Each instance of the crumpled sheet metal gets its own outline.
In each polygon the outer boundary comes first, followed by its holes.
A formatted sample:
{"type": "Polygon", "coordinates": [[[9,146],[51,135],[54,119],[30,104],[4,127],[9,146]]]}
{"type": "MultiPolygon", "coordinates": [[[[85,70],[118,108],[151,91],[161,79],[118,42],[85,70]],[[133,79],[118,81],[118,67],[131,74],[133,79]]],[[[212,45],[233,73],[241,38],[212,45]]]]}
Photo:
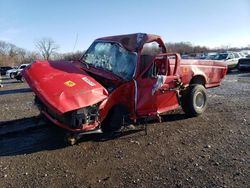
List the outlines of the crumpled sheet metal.
{"type": "Polygon", "coordinates": [[[42,101],[45,105],[54,109],[59,113],[63,113],[95,104],[107,98],[108,94],[107,90],[99,83],[84,71],[79,69],[70,62],[54,62],[42,61],[44,62],[37,61],[24,71],[24,76],[30,86],[35,93],[42,101]]]}

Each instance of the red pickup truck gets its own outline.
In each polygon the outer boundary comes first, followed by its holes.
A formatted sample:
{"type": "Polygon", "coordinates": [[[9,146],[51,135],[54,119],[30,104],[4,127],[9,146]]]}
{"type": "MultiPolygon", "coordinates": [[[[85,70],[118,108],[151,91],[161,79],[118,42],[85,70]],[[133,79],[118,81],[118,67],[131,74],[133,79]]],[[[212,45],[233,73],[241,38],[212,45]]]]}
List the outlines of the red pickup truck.
{"type": "Polygon", "coordinates": [[[73,145],[79,137],[85,134],[118,130],[122,126],[143,118],[157,117],[166,112],[177,108],[181,106],[185,113],[190,116],[196,116],[202,114],[206,108],[207,104],[207,98],[206,89],[209,88],[219,86],[227,71],[226,63],[206,60],[182,60],[179,54],[175,53],[168,53],[164,44],[160,36],[141,33],[115,36],[100,38],[94,41],[79,61],[36,61],[30,65],[24,70],[23,74],[27,82],[36,95],[35,100],[42,114],[56,125],[70,132],[67,140],[73,145]],[[157,52],[146,48],[152,43],[157,44],[157,52]]]}

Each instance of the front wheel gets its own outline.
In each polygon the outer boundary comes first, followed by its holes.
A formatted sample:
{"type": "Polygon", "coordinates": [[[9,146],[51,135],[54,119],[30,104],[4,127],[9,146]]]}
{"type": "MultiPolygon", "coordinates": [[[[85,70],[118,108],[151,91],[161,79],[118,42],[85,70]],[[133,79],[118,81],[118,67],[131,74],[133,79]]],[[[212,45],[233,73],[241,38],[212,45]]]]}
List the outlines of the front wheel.
{"type": "Polygon", "coordinates": [[[12,73],[10,73],[10,78],[13,79],[14,79],[14,74],[12,73]]]}
{"type": "Polygon", "coordinates": [[[107,117],[102,124],[102,128],[103,132],[112,132],[118,130],[124,125],[125,121],[128,121],[128,112],[126,107],[121,105],[119,105],[114,107],[113,107],[109,113],[107,117]]]}
{"type": "Polygon", "coordinates": [[[66,133],[65,138],[65,143],[70,146],[72,146],[76,144],[79,140],[80,139],[79,135],[72,133],[66,133]]]}
{"type": "Polygon", "coordinates": [[[205,110],[207,106],[207,95],[206,90],[203,85],[191,85],[184,91],[183,91],[181,99],[181,105],[184,112],[191,117],[201,115],[205,110]]]}
{"type": "Polygon", "coordinates": [[[25,82],[25,80],[23,76],[21,76],[20,80],[21,82],[25,82]]]}

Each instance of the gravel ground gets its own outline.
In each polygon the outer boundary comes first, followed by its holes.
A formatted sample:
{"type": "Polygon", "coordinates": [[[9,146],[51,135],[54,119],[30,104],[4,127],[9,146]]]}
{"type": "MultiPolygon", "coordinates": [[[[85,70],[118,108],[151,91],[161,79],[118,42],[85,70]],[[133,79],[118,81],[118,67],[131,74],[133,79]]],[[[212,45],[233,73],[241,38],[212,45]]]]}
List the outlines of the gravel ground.
{"type": "Polygon", "coordinates": [[[5,121],[21,119],[27,117],[36,116],[39,114],[38,110],[34,107],[33,102],[33,97],[34,95],[32,91],[26,83],[23,83],[14,79],[10,79],[6,77],[2,77],[2,82],[3,88],[0,88],[0,106],[1,104],[0,113],[0,122],[4,122],[5,121]]]}
{"type": "MultiPolygon", "coordinates": [[[[63,143],[63,134],[61,130],[47,124],[32,130],[22,131],[14,134],[4,135],[0,138],[0,187],[250,187],[249,181],[250,177],[250,79],[250,73],[239,73],[235,72],[228,75],[220,87],[208,90],[209,99],[207,111],[201,116],[194,118],[187,118],[180,109],[174,111],[164,116],[164,123],[152,122],[148,125],[148,135],[145,135],[140,126],[134,131],[124,131],[112,136],[104,135],[91,135],[81,140],[79,144],[71,147],[66,147],[63,143]]],[[[33,105],[33,94],[25,83],[20,83],[4,78],[3,82],[4,87],[0,89],[0,119],[2,123],[8,121],[8,125],[16,124],[22,126],[27,120],[31,121],[39,113],[33,105]]]]}

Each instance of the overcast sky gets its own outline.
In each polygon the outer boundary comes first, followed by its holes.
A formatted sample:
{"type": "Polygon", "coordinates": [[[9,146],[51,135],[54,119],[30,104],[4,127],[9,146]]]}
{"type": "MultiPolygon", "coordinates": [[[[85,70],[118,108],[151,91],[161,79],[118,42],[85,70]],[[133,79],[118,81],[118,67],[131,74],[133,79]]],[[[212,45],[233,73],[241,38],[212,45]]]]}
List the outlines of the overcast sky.
{"type": "Polygon", "coordinates": [[[22,0],[0,0],[0,39],[14,44],[31,51],[35,49],[34,41],[44,37],[49,37],[55,40],[60,47],[60,52],[69,52],[86,49],[94,39],[104,36],[123,34],[128,33],[143,32],[161,35],[166,42],[173,42],[188,41],[196,45],[205,45],[209,47],[218,47],[222,45],[228,45],[232,47],[240,47],[250,45],[250,0],[174,0],[170,1],[166,0],[101,0],[84,0],[22,0]]]}

